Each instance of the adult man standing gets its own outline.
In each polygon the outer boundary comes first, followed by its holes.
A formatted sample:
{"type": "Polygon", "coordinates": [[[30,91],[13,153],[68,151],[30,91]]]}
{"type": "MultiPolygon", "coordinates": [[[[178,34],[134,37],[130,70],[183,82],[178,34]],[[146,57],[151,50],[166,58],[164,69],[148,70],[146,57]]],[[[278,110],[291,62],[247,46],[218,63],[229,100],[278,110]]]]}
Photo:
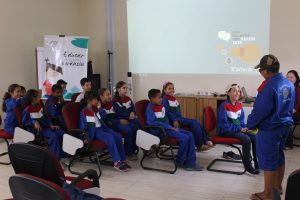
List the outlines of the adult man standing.
{"type": "Polygon", "coordinates": [[[271,199],[271,192],[272,188],[276,188],[282,194],[282,182],[285,170],[285,159],[283,150],[285,145],[285,141],[291,129],[293,122],[292,118],[295,94],[294,87],[291,82],[287,79],[279,72],[280,64],[277,58],[273,55],[265,55],[260,61],[260,63],[255,67],[265,79],[258,89],[258,96],[254,103],[253,112],[248,116],[247,127],[250,129],[254,129],[258,128],[258,132],[256,140],[257,154],[259,165],[262,170],[264,170],[264,192],[252,194],[250,198],[253,200],[262,200],[271,199]]]}

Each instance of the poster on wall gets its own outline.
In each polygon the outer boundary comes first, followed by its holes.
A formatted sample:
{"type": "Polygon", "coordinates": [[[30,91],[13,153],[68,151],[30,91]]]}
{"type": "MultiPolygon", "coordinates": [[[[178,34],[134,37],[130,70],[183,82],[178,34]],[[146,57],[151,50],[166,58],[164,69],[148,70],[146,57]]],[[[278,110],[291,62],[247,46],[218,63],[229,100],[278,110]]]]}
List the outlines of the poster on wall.
{"type": "Polygon", "coordinates": [[[87,76],[88,48],[88,37],[74,36],[48,36],[48,35],[44,37],[44,47],[37,48],[38,81],[39,81],[38,86],[41,91],[42,89],[42,98],[47,98],[51,93],[52,86],[59,80],[62,79],[67,82],[67,87],[63,94],[65,100],[70,100],[74,93],[80,92],[81,88],[80,83],[80,79],[87,76]]]}

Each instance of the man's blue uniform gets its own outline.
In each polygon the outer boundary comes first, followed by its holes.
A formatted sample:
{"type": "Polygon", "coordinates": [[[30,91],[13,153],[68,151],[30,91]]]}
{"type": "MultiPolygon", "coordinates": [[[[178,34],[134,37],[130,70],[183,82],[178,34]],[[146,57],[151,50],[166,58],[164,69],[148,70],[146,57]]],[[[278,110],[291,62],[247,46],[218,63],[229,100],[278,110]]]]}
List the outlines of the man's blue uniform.
{"type": "Polygon", "coordinates": [[[278,73],[262,83],[258,91],[259,92],[257,98],[254,103],[253,112],[248,116],[247,127],[251,129],[259,128],[256,141],[258,163],[259,161],[260,168],[266,171],[276,171],[277,168],[285,164],[284,152],[283,151],[285,145],[285,141],[290,131],[293,121],[292,116],[294,104],[295,93],[293,84],[280,73],[278,73]]]}

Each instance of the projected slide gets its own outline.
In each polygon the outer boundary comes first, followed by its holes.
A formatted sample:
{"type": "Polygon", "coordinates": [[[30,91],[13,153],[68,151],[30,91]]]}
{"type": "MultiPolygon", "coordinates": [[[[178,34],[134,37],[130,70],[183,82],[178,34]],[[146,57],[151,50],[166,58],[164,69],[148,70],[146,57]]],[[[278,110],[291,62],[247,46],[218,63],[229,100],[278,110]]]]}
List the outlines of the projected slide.
{"type": "Polygon", "coordinates": [[[249,1],[243,0],[127,0],[128,29],[129,45],[129,58],[130,70],[134,73],[168,73],[203,74],[257,74],[253,67],[263,55],[269,53],[270,0],[253,0],[249,1]]]}

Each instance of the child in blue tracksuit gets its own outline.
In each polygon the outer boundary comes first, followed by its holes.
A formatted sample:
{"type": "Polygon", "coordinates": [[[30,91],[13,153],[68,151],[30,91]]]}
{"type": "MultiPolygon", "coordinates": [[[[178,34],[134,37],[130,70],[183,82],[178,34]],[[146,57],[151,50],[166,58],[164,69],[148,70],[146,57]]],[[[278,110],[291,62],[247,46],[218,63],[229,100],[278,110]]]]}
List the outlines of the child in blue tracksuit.
{"type": "Polygon", "coordinates": [[[42,105],[40,103],[40,98],[38,92],[39,91],[33,90],[32,89],[28,91],[24,97],[23,103],[23,107],[25,108],[22,114],[22,122],[28,131],[36,135],[37,134],[39,133],[43,135],[48,141],[49,148],[59,161],[61,158],[62,150],[61,146],[62,144],[62,140],[64,132],[62,129],[57,126],[53,125],[52,124],[46,117],[44,114],[44,110],[42,105]]]}
{"type": "Polygon", "coordinates": [[[66,128],[62,113],[62,108],[65,104],[65,102],[62,95],[63,91],[62,87],[60,85],[56,84],[55,83],[52,87],[52,93],[48,98],[45,104],[45,113],[48,119],[49,120],[50,120],[52,124],[58,126],[64,130],[66,130],[66,128]]]}
{"type": "Polygon", "coordinates": [[[106,113],[104,120],[107,125],[114,130],[120,132],[124,134],[124,142],[125,150],[128,160],[137,160],[138,158],[134,153],[135,149],[137,148],[136,144],[135,144],[137,131],[136,128],[132,128],[131,126],[123,124],[120,123],[120,119],[117,115],[114,109],[113,104],[111,100],[111,96],[110,91],[106,88],[102,88],[99,93],[101,102],[101,106],[102,108],[106,113]]]}
{"type": "Polygon", "coordinates": [[[263,192],[253,194],[250,199],[271,199],[272,189],[275,188],[281,193],[283,192],[281,184],[284,176],[285,168],[285,158],[284,153],[285,141],[291,130],[291,126],[293,125],[293,112],[295,97],[295,90],[294,85],[279,72],[280,64],[277,58],[273,55],[265,55],[260,61],[260,63],[256,67],[265,80],[258,89],[258,95],[254,103],[253,109],[250,115],[248,116],[247,125],[249,129],[253,129],[258,128],[258,132],[256,140],[257,150],[257,155],[260,168],[264,170],[264,177],[265,183],[263,192]]]}
{"type": "Polygon", "coordinates": [[[209,149],[213,146],[212,142],[208,140],[208,135],[203,129],[198,121],[194,119],[184,118],[181,113],[180,108],[180,106],[174,95],[174,84],[170,82],[166,82],[163,86],[163,105],[165,106],[168,118],[169,118],[174,128],[179,128],[180,126],[185,127],[189,127],[194,136],[195,142],[195,147],[196,145],[198,151],[204,151],[209,149]]]}
{"type": "Polygon", "coordinates": [[[226,89],[226,94],[227,92],[228,99],[219,106],[218,111],[217,132],[219,136],[227,137],[236,138],[240,140],[242,144],[243,158],[244,163],[247,171],[252,174],[257,174],[259,173],[258,169],[258,165],[256,157],[256,146],[255,144],[256,140],[256,136],[252,133],[250,133],[244,122],[244,111],[242,107],[242,104],[238,101],[240,97],[240,87],[236,84],[230,84],[226,89]],[[251,143],[252,145],[253,158],[252,160],[251,153],[251,143]],[[255,168],[253,168],[251,161],[254,160],[255,168]]]}
{"type": "Polygon", "coordinates": [[[87,131],[89,136],[89,140],[100,140],[104,142],[107,146],[108,150],[111,155],[112,159],[114,162],[114,167],[116,170],[126,172],[130,167],[126,161],[126,157],[121,135],[120,135],[107,126],[102,119],[106,114],[104,110],[99,108],[102,106],[98,100],[98,94],[92,91],[89,91],[85,93],[84,99],[86,103],[86,107],[82,109],[80,116],[80,129],[87,131]]]}
{"type": "Polygon", "coordinates": [[[22,98],[20,98],[21,96],[21,87],[17,84],[12,84],[8,87],[8,91],[4,94],[3,100],[2,111],[5,112],[6,112],[6,116],[4,120],[4,128],[6,132],[12,135],[14,134],[14,132],[15,128],[19,126],[19,124],[16,118],[14,111],[15,108],[21,105],[22,98]]]}
{"type": "MultiPolygon", "coordinates": [[[[160,90],[152,89],[148,92],[148,96],[151,101],[147,107],[146,112],[147,125],[152,126],[150,125],[157,126],[162,126],[165,130],[168,137],[175,137],[179,143],[179,147],[177,157],[177,164],[182,167],[189,171],[202,171],[204,168],[196,163],[196,158],[195,145],[194,138],[192,133],[181,129],[172,127],[169,123],[169,121],[167,117],[165,108],[162,104],[162,96],[160,90]]],[[[160,133],[155,130],[151,130],[151,133],[159,137],[161,133],[160,133]]]]}
{"type": "Polygon", "coordinates": [[[116,84],[116,90],[113,101],[113,107],[116,113],[118,118],[120,119],[120,123],[124,125],[129,126],[132,130],[132,131],[136,133],[138,129],[142,128],[141,127],[140,123],[137,118],[134,104],[130,97],[126,96],[128,89],[128,87],[126,83],[122,81],[121,81],[116,84]]]}

